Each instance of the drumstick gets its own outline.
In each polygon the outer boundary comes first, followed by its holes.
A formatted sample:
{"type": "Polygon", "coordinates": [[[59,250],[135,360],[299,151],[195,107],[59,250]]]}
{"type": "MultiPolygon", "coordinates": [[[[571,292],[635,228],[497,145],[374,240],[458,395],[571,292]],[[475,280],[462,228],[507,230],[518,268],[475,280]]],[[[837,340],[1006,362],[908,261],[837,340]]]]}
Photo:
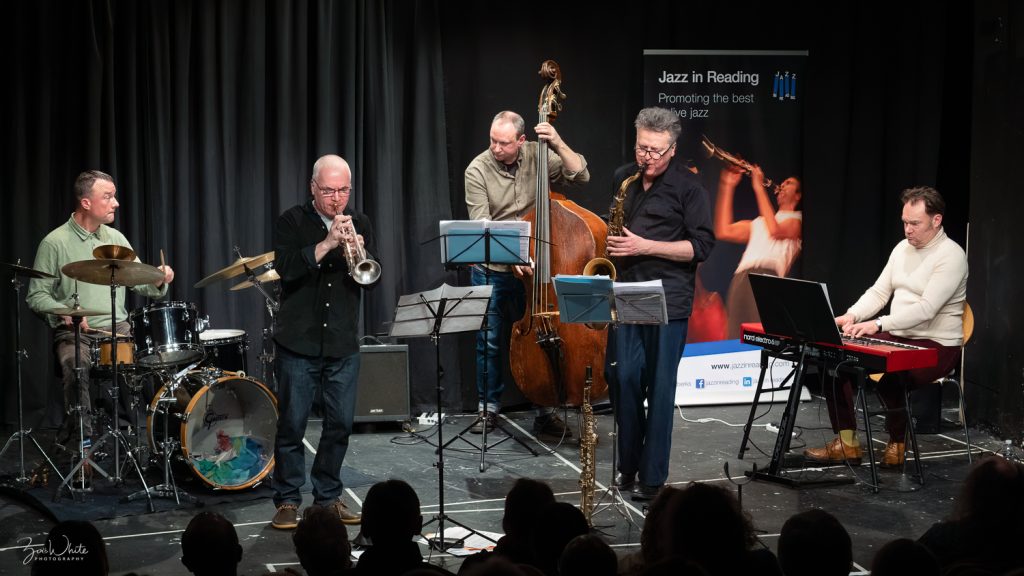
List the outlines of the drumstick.
{"type": "Polygon", "coordinates": [[[107,336],[113,336],[113,333],[102,329],[94,328],[90,328],[92,331],[103,334],[107,336]]]}
{"type": "Polygon", "coordinates": [[[161,267],[166,266],[165,258],[164,254],[164,251],[161,247],[160,252],[161,267]]]}

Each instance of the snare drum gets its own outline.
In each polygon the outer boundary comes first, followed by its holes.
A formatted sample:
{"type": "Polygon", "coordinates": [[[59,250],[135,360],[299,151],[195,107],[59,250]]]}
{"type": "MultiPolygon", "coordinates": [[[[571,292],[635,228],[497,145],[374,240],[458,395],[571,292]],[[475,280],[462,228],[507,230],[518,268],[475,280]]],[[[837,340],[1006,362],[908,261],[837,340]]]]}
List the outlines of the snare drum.
{"type": "MultiPolygon", "coordinates": [[[[102,373],[112,372],[113,360],[113,349],[114,337],[108,337],[93,338],[90,349],[92,366],[94,371],[102,373]]],[[[131,336],[117,335],[116,347],[118,370],[134,370],[134,357],[135,347],[131,336]]]]}
{"type": "Polygon", "coordinates": [[[247,365],[248,337],[245,331],[234,329],[208,329],[200,334],[200,340],[206,356],[205,360],[199,365],[203,367],[207,366],[219,368],[226,371],[240,372],[245,373],[247,365]]]}
{"type": "Polygon", "coordinates": [[[255,379],[215,369],[208,369],[190,371],[172,392],[167,385],[161,387],[152,401],[147,419],[149,442],[154,454],[163,455],[164,425],[170,438],[180,445],[182,458],[172,458],[172,462],[183,460],[190,472],[212,487],[230,490],[239,490],[255,486],[272,470],[274,463],[274,447],[278,415],[276,399],[264,385],[255,379]]]}
{"type": "Polygon", "coordinates": [[[202,359],[204,353],[199,340],[202,322],[197,316],[195,304],[183,302],[158,302],[133,311],[129,316],[136,348],[137,363],[144,367],[163,367],[190,363],[202,359]]]}

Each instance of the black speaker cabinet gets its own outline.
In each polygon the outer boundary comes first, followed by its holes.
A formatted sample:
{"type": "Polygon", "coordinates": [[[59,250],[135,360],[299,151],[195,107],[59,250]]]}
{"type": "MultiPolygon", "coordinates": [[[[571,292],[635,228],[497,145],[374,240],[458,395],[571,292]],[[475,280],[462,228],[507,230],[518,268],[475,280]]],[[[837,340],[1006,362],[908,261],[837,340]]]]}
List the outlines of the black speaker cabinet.
{"type": "Polygon", "coordinates": [[[408,345],[360,345],[361,360],[354,422],[378,422],[406,420],[410,418],[410,401],[408,355],[408,345]]]}

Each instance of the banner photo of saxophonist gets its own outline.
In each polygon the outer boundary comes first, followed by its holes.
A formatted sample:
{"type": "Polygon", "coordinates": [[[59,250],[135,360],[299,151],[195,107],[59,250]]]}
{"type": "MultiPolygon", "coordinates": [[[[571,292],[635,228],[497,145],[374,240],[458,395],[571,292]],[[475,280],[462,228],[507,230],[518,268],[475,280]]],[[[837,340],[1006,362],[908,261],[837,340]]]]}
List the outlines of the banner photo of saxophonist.
{"type": "Polygon", "coordinates": [[[799,278],[802,240],[802,108],[807,51],[744,51],[644,50],[644,105],[666,107],[679,115],[684,130],[677,144],[676,159],[700,177],[712,200],[716,245],[709,259],[700,266],[684,358],[680,366],[680,390],[676,403],[697,404],[750,401],[759,371],[759,355],[752,348],[739,343],[740,323],[760,321],[747,278],[752,272],[799,278]]]}

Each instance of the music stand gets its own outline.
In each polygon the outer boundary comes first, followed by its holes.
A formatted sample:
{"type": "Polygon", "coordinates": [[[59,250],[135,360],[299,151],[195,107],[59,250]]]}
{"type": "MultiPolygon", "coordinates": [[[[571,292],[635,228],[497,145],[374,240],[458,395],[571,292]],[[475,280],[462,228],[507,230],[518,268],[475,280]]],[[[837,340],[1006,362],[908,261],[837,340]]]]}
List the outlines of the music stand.
{"type": "MultiPolygon", "coordinates": [[[[442,221],[439,226],[441,232],[443,251],[442,257],[447,268],[453,265],[481,265],[484,271],[486,285],[490,285],[490,264],[529,265],[529,254],[530,223],[523,221],[472,221],[442,221]]],[[[505,437],[491,445],[487,443],[488,423],[491,419],[487,398],[490,389],[489,372],[490,348],[485,345],[482,377],[484,384],[484,410],[467,426],[451,438],[443,447],[447,447],[456,440],[462,440],[479,451],[479,471],[485,472],[485,459],[487,451],[512,438],[534,456],[539,453],[504,427],[495,414],[493,420],[494,427],[504,432],[505,437]],[[482,431],[481,442],[479,446],[465,435],[479,423],[482,431]]],[[[488,311],[484,316],[480,330],[486,334],[489,330],[489,318],[492,313],[488,311]]]]}
{"type": "MultiPolygon", "coordinates": [[[[554,284],[563,323],[607,324],[612,331],[620,324],[665,324],[667,320],[667,310],[661,281],[626,283],[615,283],[607,276],[577,276],[555,275],[554,284]]],[[[640,512],[627,503],[616,486],[614,478],[617,470],[617,412],[613,415],[612,450],[611,480],[599,498],[592,505],[592,510],[582,510],[590,524],[592,517],[612,507],[631,524],[638,525],[630,510],[640,512]],[[600,508],[601,503],[610,496],[611,501],[606,507],[600,508]]],[[[612,366],[617,364],[613,357],[608,363],[612,366]]],[[[584,489],[581,471],[581,498],[584,489]]],[[[581,451],[583,439],[581,430],[581,451]]],[[[592,369],[588,365],[587,373],[592,369]]]]}
{"type": "Polygon", "coordinates": [[[453,540],[444,538],[444,526],[446,521],[463,528],[470,533],[492,540],[480,532],[448,517],[444,510],[444,474],[442,400],[443,388],[441,382],[443,371],[440,361],[439,344],[441,335],[478,330],[485,316],[493,286],[456,287],[443,284],[439,288],[429,291],[404,295],[399,298],[390,332],[392,337],[430,337],[435,349],[436,379],[436,396],[438,420],[438,443],[436,467],[438,471],[439,511],[425,526],[437,521],[438,525],[437,535],[429,539],[430,547],[441,552],[460,545],[466,539],[453,540]]]}
{"type": "MultiPolygon", "coordinates": [[[[765,333],[787,338],[794,343],[795,351],[770,352],[767,348],[762,350],[760,375],[756,393],[760,395],[768,365],[768,355],[792,361],[793,367],[777,390],[785,389],[786,383],[791,377],[790,394],[780,421],[779,430],[767,471],[748,471],[747,476],[793,487],[849,484],[854,482],[854,478],[836,478],[809,480],[797,480],[783,475],[785,455],[789,449],[801,395],[804,375],[808,364],[825,364],[830,360],[824,357],[820,358],[810,344],[817,342],[842,347],[842,338],[834,318],[826,287],[823,283],[761,274],[752,274],[748,277],[765,333]]],[[[865,422],[870,466],[874,488],[877,492],[878,481],[869,422],[865,422]]],[[[862,366],[849,367],[857,379],[858,395],[867,416],[864,392],[865,371],[862,366]]],[[[754,401],[745,428],[739,456],[742,460],[757,405],[754,401]]]]}

